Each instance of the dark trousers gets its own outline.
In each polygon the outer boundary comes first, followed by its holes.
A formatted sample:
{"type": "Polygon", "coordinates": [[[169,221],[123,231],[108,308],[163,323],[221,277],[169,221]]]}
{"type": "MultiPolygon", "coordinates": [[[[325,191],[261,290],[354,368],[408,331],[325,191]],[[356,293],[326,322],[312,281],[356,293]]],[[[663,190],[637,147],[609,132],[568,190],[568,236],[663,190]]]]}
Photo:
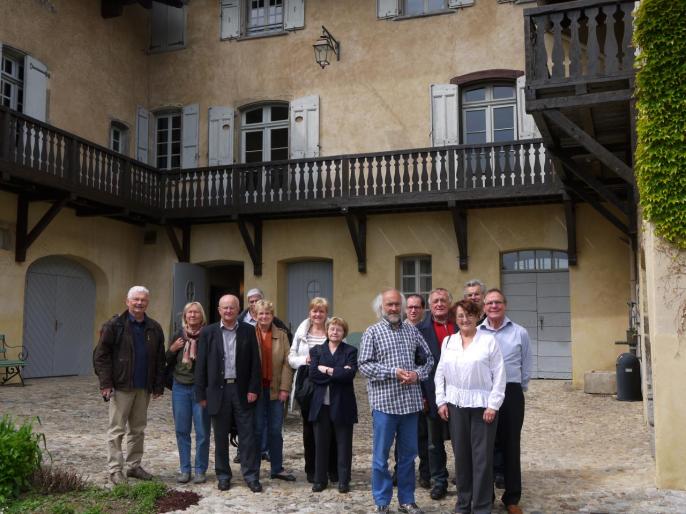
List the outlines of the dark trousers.
{"type": "Polygon", "coordinates": [[[246,408],[241,404],[237,386],[233,384],[226,384],[223,389],[222,402],[219,413],[211,418],[215,437],[215,471],[218,479],[232,479],[232,473],[229,462],[229,432],[234,420],[237,428],[241,451],[241,473],[246,483],[259,479],[260,465],[260,454],[254,430],[254,407],[246,408]]]}
{"type": "Polygon", "coordinates": [[[490,514],[492,506],[493,484],[493,451],[497,428],[498,418],[489,424],[483,420],[484,408],[460,408],[448,403],[449,413],[449,425],[453,450],[455,459],[458,498],[454,512],[468,514],[490,514]]]}
{"type": "Polygon", "coordinates": [[[446,422],[438,417],[434,418],[427,416],[428,440],[428,452],[430,472],[434,487],[441,487],[447,490],[448,482],[447,459],[445,449],[444,438],[444,432],[446,429],[446,422]]]}
{"type": "Polygon", "coordinates": [[[334,423],[330,417],[330,406],[322,405],[318,414],[317,421],[313,423],[315,443],[315,482],[327,484],[327,474],[331,474],[332,463],[335,466],[339,480],[339,484],[349,484],[351,477],[353,424],[342,424],[334,423]],[[337,461],[330,462],[331,446],[337,447],[337,461]]]}
{"type": "MultiPolygon", "coordinates": [[[[507,383],[504,401],[498,413],[498,422],[495,455],[496,460],[501,460],[505,483],[505,491],[501,499],[505,505],[515,505],[519,503],[522,489],[521,478],[520,444],[525,408],[524,395],[520,383],[507,383]]],[[[500,471],[497,466],[496,472],[500,471]]]]}
{"type": "MultiPolygon", "coordinates": [[[[429,461],[428,449],[429,445],[428,436],[428,424],[427,420],[428,416],[424,413],[420,413],[418,416],[418,426],[417,430],[418,436],[418,452],[419,462],[418,469],[420,478],[430,482],[431,476],[429,461]]],[[[394,457],[395,461],[393,477],[395,482],[396,479],[398,463],[398,446],[397,443],[394,447],[394,457]]]]}
{"type": "MultiPolygon", "coordinates": [[[[313,423],[307,420],[308,412],[303,413],[303,439],[305,466],[305,471],[307,475],[314,475],[315,471],[316,457],[315,439],[313,423]]],[[[334,432],[332,435],[332,440],[329,451],[329,476],[335,478],[337,473],[336,469],[337,457],[337,446],[334,432]]]]}

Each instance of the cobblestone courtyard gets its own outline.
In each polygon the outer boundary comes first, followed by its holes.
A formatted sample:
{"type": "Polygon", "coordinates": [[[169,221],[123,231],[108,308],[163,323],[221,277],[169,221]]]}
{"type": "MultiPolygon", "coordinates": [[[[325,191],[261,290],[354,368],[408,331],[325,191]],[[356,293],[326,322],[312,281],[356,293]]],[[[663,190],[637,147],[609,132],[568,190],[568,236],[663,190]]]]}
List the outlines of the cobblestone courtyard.
{"type": "MultiPolygon", "coordinates": [[[[570,384],[562,381],[533,381],[526,398],[526,413],[522,445],[523,481],[524,491],[521,506],[528,513],[588,512],[593,513],[665,513],[686,512],[686,492],[656,490],[654,486],[654,464],[650,454],[650,436],[643,422],[641,403],[618,402],[612,397],[591,396],[571,389],[570,384]]],[[[239,478],[239,471],[234,467],[233,488],[224,494],[217,490],[213,470],[212,448],[208,484],[179,486],[174,481],[178,463],[169,394],[151,403],[147,431],[144,467],[171,486],[196,491],[204,497],[199,505],[185,512],[203,513],[228,512],[369,512],[373,510],[370,486],[371,420],[367,405],[365,381],[358,379],[356,387],[361,416],[354,433],[353,475],[350,495],[340,495],[334,487],[318,494],[312,493],[303,473],[303,452],[299,416],[289,415],[286,422],[284,447],[285,467],[295,472],[298,481],[291,483],[269,480],[267,468],[262,470],[263,494],[252,494],[239,478]]],[[[47,439],[48,448],[56,464],[73,468],[98,485],[107,485],[105,436],[107,420],[107,407],[99,397],[95,376],[28,380],[26,387],[0,387],[0,414],[9,413],[17,417],[39,416],[47,439]]],[[[457,494],[453,485],[448,497],[441,501],[432,501],[427,490],[417,489],[417,503],[427,512],[452,512],[457,494]]],[[[505,512],[498,501],[493,512],[505,512]]],[[[391,508],[398,509],[395,498],[391,508]]],[[[453,451],[448,449],[450,463],[453,451]]]]}

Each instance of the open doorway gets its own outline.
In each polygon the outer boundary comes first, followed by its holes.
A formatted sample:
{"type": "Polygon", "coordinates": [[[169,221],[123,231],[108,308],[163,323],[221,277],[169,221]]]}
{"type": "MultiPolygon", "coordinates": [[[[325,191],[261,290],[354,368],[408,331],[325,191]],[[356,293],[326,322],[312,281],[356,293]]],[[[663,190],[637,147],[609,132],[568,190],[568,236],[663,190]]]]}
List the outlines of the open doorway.
{"type": "Polygon", "coordinates": [[[241,310],[243,309],[244,281],[244,268],[242,263],[222,263],[208,267],[208,278],[210,286],[210,294],[209,305],[207,311],[208,318],[208,323],[219,322],[219,316],[217,308],[218,302],[222,295],[231,294],[237,296],[241,304],[241,310]]]}

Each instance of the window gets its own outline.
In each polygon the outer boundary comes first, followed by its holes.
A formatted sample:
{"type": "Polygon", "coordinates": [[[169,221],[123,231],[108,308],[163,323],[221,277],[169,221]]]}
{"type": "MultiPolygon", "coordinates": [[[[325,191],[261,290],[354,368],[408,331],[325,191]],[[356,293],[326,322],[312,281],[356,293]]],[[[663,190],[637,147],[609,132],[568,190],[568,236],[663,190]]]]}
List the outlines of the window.
{"type": "Polygon", "coordinates": [[[0,96],[2,105],[9,108],[20,112],[24,112],[24,57],[11,52],[6,47],[3,48],[0,72],[0,96]]]}
{"type": "Polygon", "coordinates": [[[524,250],[520,251],[510,252],[502,254],[502,272],[560,271],[568,270],[568,260],[567,253],[563,251],[551,250],[524,250]]]}
{"type": "Polygon", "coordinates": [[[490,85],[479,85],[465,88],[462,93],[462,128],[463,144],[478,144],[496,142],[512,141],[516,139],[516,90],[514,84],[492,84],[490,85]]]}
{"type": "Polygon", "coordinates": [[[169,169],[180,168],[181,164],[181,112],[177,111],[168,111],[155,114],[156,123],[155,130],[156,158],[156,167],[159,169],[169,169]]]}
{"type": "Polygon", "coordinates": [[[114,151],[128,156],[129,138],[129,130],[125,125],[119,122],[113,121],[110,127],[110,148],[114,151]]]}
{"type": "Polygon", "coordinates": [[[409,16],[426,14],[431,12],[445,10],[447,7],[447,0],[403,0],[403,10],[402,14],[409,16]]]}
{"type": "Polygon", "coordinates": [[[285,34],[285,31],[300,29],[304,27],[304,0],[220,0],[221,16],[221,39],[232,39],[246,37],[264,36],[278,34],[285,34]]]}
{"type": "Polygon", "coordinates": [[[186,9],[185,5],[179,8],[164,4],[153,0],[151,12],[151,41],[150,50],[154,52],[178,49],[185,47],[185,39],[186,9]]]}
{"type": "Polygon", "coordinates": [[[243,112],[241,128],[242,140],[242,162],[248,163],[285,160],[289,159],[289,106],[285,104],[272,104],[249,108],[243,112]]]}
{"type": "Polygon", "coordinates": [[[264,32],[277,31],[283,30],[283,0],[249,0],[247,11],[247,34],[256,34],[264,32]]]}
{"type": "Polygon", "coordinates": [[[418,294],[422,296],[426,304],[428,304],[428,296],[432,288],[432,280],[431,257],[427,256],[409,257],[400,259],[400,290],[404,295],[413,294],[418,294]]]}

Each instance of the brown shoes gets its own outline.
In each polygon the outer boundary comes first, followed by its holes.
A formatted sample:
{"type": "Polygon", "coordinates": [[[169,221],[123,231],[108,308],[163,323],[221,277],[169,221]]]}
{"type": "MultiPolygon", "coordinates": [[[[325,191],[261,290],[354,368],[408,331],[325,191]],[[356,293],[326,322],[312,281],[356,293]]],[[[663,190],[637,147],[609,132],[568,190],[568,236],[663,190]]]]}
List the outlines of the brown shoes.
{"type": "Polygon", "coordinates": [[[143,467],[139,466],[138,467],[127,470],[126,475],[128,477],[135,478],[140,480],[149,481],[153,479],[153,476],[142,468],[143,467]]]}
{"type": "Polygon", "coordinates": [[[127,481],[123,474],[119,471],[117,472],[111,473],[109,477],[110,481],[113,485],[125,484],[127,481]]]}
{"type": "Polygon", "coordinates": [[[521,508],[517,505],[511,504],[513,505],[507,505],[506,508],[508,514],[523,514],[523,512],[521,508]]]}

